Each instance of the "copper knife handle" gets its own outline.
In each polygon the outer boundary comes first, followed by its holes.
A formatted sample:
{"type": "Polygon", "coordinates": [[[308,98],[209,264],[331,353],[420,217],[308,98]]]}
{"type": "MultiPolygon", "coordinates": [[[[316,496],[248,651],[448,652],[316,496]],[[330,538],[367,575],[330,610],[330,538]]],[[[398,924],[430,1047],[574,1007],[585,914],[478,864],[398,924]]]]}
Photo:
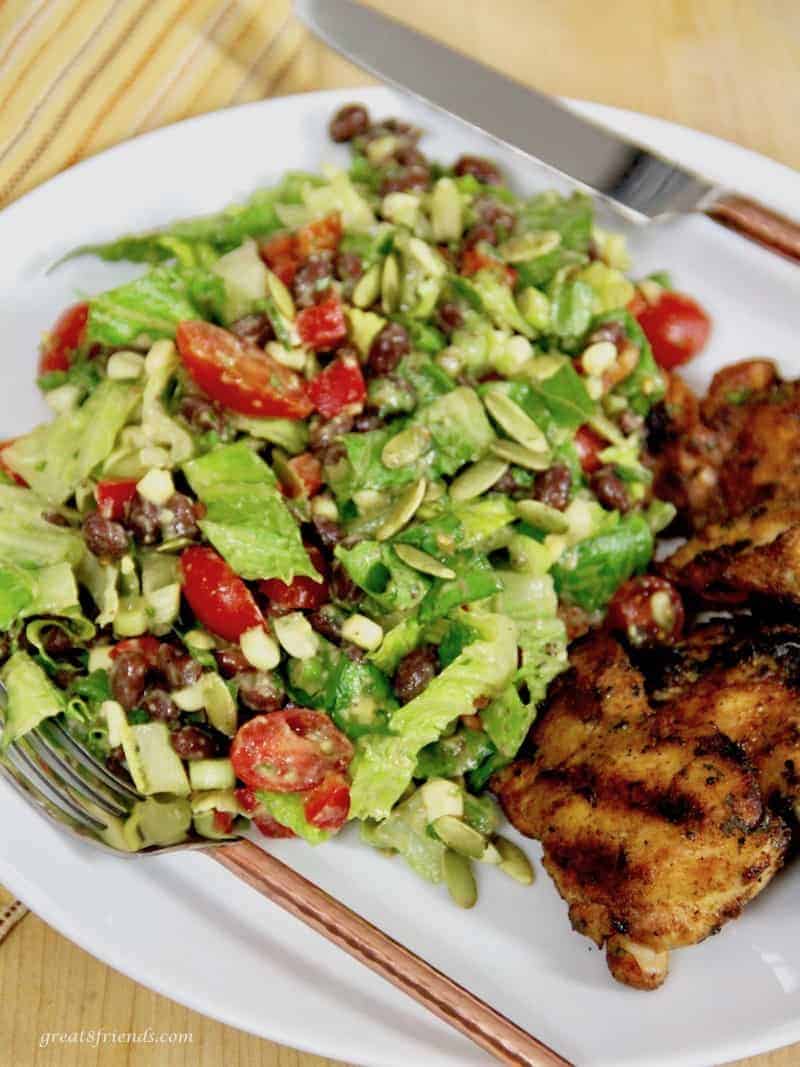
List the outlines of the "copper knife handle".
{"type": "Polygon", "coordinates": [[[737,194],[725,194],[704,209],[706,214],[730,228],[755,241],[800,263],[800,224],[767,208],[758,202],[737,194]]]}
{"type": "Polygon", "coordinates": [[[274,857],[248,840],[208,850],[206,854],[220,863],[240,879],[335,944],[472,1040],[503,1063],[523,1067],[571,1067],[570,1063],[484,1002],[274,857]]]}

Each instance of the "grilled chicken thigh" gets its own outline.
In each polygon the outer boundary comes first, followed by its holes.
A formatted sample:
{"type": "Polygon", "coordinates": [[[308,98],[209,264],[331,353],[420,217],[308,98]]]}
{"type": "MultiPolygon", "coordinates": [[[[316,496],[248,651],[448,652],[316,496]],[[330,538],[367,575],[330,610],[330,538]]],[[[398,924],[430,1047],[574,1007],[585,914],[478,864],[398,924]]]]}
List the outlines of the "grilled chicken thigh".
{"type": "Polygon", "coordinates": [[[558,680],[530,738],[531,757],[519,759],[496,775],[492,784],[511,822],[522,832],[543,842],[545,866],[568,905],[572,927],[606,948],[608,966],[616,979],[638,988],[653,989],[665,979],[668,950],[696,943],[719,929],[768,883],[783,862],[789,838],[788,826],[767,807],[762,783],[743,742],[750,744],[761,765],[765,782],[775,783],[781,776],[753,739],[759,707],[783,690],[789,656],[782,662],[780,679],[770,687],[769,676],[775,662],[751,657],[751,679],[764,668],[763,685],[748,702],[747,687],[736,675],[735,699],[726,701],[724,690],[713,699],[713,687],[726,681],[711,665],[723,661],[727,636],[719,633],[716,648],[698,647],[696,667],[688,659],[658,666],[659,700],[651,704],[643,674],[632,665],[622,645],[600,631],[572,647],[571,669],[558,680]],[[693,686],[701,687],[695,701],[690,698],[693,686]]]}

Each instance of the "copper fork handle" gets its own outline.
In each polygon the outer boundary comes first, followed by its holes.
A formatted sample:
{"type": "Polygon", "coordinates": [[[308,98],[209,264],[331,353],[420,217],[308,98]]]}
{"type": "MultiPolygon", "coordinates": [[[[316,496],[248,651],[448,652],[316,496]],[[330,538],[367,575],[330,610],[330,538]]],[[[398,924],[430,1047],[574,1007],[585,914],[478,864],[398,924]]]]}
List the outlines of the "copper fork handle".
{"type": "Polygon", "coordinates": [[[767,208],[761,204],[738,194],[725,194],[705,209],[706,213],[716,220],[757,242],[800,263],[800,224],[767,208]]]}
{"type": "Polygon", "coordinates": [[[248,840],[243,840],[207,851],[207,855],[216,860],[242,880],[325,937],[468,1037],[502,1062],[519,1067],[570,1067],[569,1062],[504,1016],[283,863],[248,840]]]}

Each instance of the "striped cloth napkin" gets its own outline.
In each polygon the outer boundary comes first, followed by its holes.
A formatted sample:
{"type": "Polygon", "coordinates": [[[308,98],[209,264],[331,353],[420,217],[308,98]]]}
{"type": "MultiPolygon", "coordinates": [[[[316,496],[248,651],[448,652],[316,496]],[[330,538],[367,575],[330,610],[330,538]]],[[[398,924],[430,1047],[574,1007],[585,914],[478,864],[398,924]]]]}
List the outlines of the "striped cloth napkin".
{"type": "Polygon", "coordinates": [[[291,17],[289,0],[6,0],[0,7],[0,207],[64,168],[126,138],[189,116],[232,105],[311,88],[314,49],[303,49],[306,34],[291,17]]]}

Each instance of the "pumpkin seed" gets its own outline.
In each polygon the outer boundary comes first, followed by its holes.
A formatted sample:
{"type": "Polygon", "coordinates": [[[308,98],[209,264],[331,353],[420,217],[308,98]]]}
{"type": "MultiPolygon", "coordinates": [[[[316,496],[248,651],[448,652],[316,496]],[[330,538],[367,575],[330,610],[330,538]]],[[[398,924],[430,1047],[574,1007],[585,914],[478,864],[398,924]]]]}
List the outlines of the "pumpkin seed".
{"type": "Polygon", "coordinates": [[[493,844],[501,855],[500,869],[522,885],[530,885],[534,879],[534,873],[533,868],[527,856],[516,844],[500,836],[493,838],[493,844]]]}
{"type": "Polygon", "coordinates": [[[560,511],[537,500],[521,500],[516,502],[515,506],[517,513],[523,520],[544,531],[557,534],[566,533],[569,528],[569,523],[560,511]]]}
{"type": "Polygon", "coordinates": [[[356,613],[349,617],[342,625],[341,634],[344,639],[353,643],[359,647],[368,651],[373,651],[379,647],[384,638],[384,630],[380,625],[362,614],[356,613]]]}
{"type": "Polygon", "coordinates": [[[544,331],[548,329],[550,322],[550,315],[551,311],[549,299],[544,293],[534,287],[525,288],[517,299],[518,308],[525,319],[533,328],[539,331],[544,331]]]}
{"type": "Polygon", "coordinates": [[[487,392],[483,398],[485,406],[496,423],[512,438],[524,447],[541,452],[549,450],[547,438],[532,419],[503,391],[494,389],[487,392]]]}
{"type": "Polygon", "coordinates": [[[415,260],[426,274],[432,277],[441,278],[447,274],[447,265],[443,257],[430,245],[420,238],[411,237],[408,242],[408,253],[415,260]]]}
{"type": "Polygon", "coordinates": [[[295,319],[295,308],[293,299],[286,285],[271,270],[267,270],[267,284],[269,292],[278,310],[283,316],[291,321],[295,319]]]}
{"type": "Polygon", "coordinates": [[[561,234],[557,231],[550,230],[539,232],[531,232],[511,237],[500,246],[499,250],[501,255],[506,262],[512,263],[530,260],[547,254],[555,250],[561,244],[561,234]]]}
{"type": "Polygon", "coordinates": [[[442,815],[431,824],[439,839],[450,848],[468,858],[479,860],[483,855],[486,849],[486,840],[483,835],[454,815],[442,815]]]}
{"type": "Polygon", "coordinates": [[[365,309],[371,306],[379,296],[381,288],[381,266],[377,262],[365,272],[353,290],[352,302],[357,308],[365,309]]]}
{"type": "Polygon", "coordinates": [[[617,361],[617,349],[615,344],[609,341],[600,341],[589,345],[583,352],[581,356],[581,365],[586,373],[595,376],[600,376],[612,366],[617,361]]]}
{"type": "Polygon", "coordinates": [[[423,427],[411,425],[399,432],[386,443],[381,454],[382,463],[389,469],[398,469],[412,464],[422,456],[427,449],[430,439],[430,432],[423,427]]]}
{"type": "Polygon", "coordinates": [[[401,530],[413,517],[423,500],[426,489],[426,480],[421,478],[403,491],[395,503],[389,510],[382,524],[377,530],[375,535],[378,541],[385,541],[401,530]]]}
{"type": "Polygon", "coordinates": [[[455,904],[465,909],[473,907],[477,900],[477,886],[469,859],[449,849],[445,853],[443,859],[443,874],[450,895],[455,904]]]}
{"type": "Polygon", "coordinates": [[[463,227],[463,217],[461,197],[457,186],[452,178],[442,177],[436,183],[431,198],[431,217],[433,238],[436,243],[446,243],[460,239],[463,227]]]}
{"type": "Polygon", "coordinates": [[[384,262],[381,281],[381,289],[382,309],[385,315],[395,311],[398,305],[400,293],[400,270],[396,255],[390,254],[384,262]]]}
{"type": "Polygon", "coordinates": [[[487,457],[471,465],[455,478],[451,484],[449,491],[451,499],[455,501],[466,501],[479,496],[490,489],[508,469],[509,464],[503,460],[493,457],[487,457]]]}
{"type": "Polygon", "coordinates": [[[401,560],[409,566],[423,573],[447,580],[454,580],[457,573],[434,557],[410,545],[398,544],[393,547],[396,553],[401,560]]]}
{"type": "Polygon", "coordinates": [[[548,452],[536,452],[513,441],[499,439],[491,444],[491,451],[500,458],[520,467],[536,471],[546,470],[551,464],[552,455],[548,452]]]}
{"type": "Polygon", "coordinates": [[[589,425],[608,441],[613,444],[618,445],[625,445],[626,439],[614,422],[607,418],[605,415],[598,413],[587,420],[589,425]]]}

